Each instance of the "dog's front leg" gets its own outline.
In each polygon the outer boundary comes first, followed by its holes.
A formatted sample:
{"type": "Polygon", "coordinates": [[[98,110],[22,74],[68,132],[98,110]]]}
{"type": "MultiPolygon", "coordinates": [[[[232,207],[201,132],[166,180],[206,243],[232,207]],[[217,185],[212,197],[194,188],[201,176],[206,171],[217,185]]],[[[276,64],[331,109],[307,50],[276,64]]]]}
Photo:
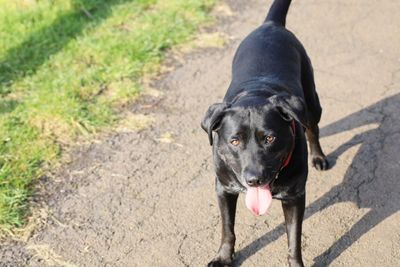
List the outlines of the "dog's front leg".
{"type": "Polygon", "coordinates": [[[302,223],[304,214],[305,206],[305,194],[292,201],[282,201],[282,206],[284,214],[288,241],[289,253],[288,257],[289,265],[292,267],[300,267],[304,266],[302,261],[301,248],[301,241],[302,223]]]}
{"type": "Polygon", "coordinates": [[[224,266],[230,266],[232,262],[233,258],[235,241],[235,237],[234,228],[236,208],[238,194],[227,193],[217,180],[216,183],[216,191],[222,222],[222,231],[221,244],[217,255],[208,265],[209,267],[224,266]]]}

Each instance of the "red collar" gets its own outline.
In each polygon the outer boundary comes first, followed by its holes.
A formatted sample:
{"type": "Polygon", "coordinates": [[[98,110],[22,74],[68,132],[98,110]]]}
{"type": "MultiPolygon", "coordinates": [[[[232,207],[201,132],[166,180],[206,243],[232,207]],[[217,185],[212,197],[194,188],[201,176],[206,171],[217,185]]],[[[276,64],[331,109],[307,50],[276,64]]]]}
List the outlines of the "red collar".
{"type": "Polygon", "coordinates": [[[284,161],[280,169],[281,170],[287,166],[290,162],[294,148],[295,144],[295,124],[294,120],[292,120],[291,125],[292,132],[293,138],[292,147],[290,152],[287,157],[284,161]]]}

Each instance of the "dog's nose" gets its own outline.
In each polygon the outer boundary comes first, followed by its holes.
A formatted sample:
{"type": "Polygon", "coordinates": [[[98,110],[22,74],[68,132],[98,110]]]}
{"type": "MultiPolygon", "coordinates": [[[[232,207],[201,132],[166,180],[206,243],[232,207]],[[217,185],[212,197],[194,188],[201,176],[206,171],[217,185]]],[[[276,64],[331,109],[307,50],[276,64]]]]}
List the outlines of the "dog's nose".
{"type": "Polygon", "coordinates": [[[257,186],[261,184],[262,182],[261,176],[253,173],[248,173],[245,175],[245,179],[248,185],[251,186],[257,186]]]}

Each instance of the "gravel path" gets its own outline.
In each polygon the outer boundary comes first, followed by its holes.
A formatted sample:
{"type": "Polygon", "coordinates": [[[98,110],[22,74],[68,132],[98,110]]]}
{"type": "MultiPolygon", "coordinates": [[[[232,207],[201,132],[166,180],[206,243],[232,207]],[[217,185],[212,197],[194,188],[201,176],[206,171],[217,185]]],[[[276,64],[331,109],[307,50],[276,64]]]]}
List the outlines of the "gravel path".
{"type": "MultiPolygon", "coordinates": [[[[96,143],[77,149],[72,156],[72,162],[60,170],[51,181],[45,182],[48,206],[46,224],[35,232],[26,243],[16,242],[0,245],[0,266],[204,266],[215,254],[219,244],[220,232],[219,214],[213,189],[213,175],[210,149],[206,135],[198,125],[208,105],[221,100],[229,83],[231,59],[240,41],[263,20],[271,1],[251,0],[232,0],[225,3],[225,7],[217,9],[218,24],[209,31],[225,33],[229,42],[222,48],[201,49],[186,56],[178,63],[175,59],[169,64],[175,68],[152,85],[161,95],[146,96],[131,108],[132,113],[150,115],[155,121],[147,128],[140,131],[126,131],[113,134],[96,143]]],[[[324,111],[321,124],[322,145],[333,167],[325,172],[310,171],[307,189],[307,207],[303,233],[303,257],[307,266],[400,266],[400,182],[399,178],[400,140],[400,2],[388,0],[323,0],[294,0],[289,13],[286,26],[302,40],[314,65],[317,88],[324,111]]],[[[285,266],[287,248],[283,225],[283,216],[279,201],[274,201],[268,215],[256,218],[245,208],[243,195],[238,204],[236,231],[237,235],[237,254],[235,266],[285,266]]]]}

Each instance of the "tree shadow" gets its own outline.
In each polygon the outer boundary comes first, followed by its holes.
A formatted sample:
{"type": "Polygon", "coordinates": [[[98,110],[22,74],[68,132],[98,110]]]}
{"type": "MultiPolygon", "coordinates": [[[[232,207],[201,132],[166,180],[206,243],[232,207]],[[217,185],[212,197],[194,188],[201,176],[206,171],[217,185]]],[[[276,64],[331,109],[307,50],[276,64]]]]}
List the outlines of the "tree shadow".
{"type": "Polygon", "coordinates": [[[95,26],[108,17],[112,12],[112,7],[132,0],[110,0],[106,1],[100,0],[74,0],[73,3],[74,8],[71,11],[60,14],[54,22],[48,26],[40,29],[32,33],[20,44],[8,50],[5,56],[0,62],[0,95],[4,95],[10,92],[9,86],[14,82],[26,76],[33,75],[41,65],[43,65],[50,57],[58,52],[71,40],[82,34],[83,30],[89,26],[95,26]]]}
{"type": "MultiPolygon", "coordinates": [[[[325,137],[371,124],[378,127],[356,135],[350,140],[340,146],[328,156],[330,163],[335,164],[338,157],[350,148],[356,145],[360,145],[356,155],[345,173],[343,181],[312,203],[306,208],[305,219],[332,205],[343,202],[353,202],[360,208],[367,208],[371,209],[339,239],[332,244],[328,249],[314,259],[314,266],[327,266],[362,236],[388,217],[400,210],[399,201],[400,183],[398,179],[398,164],[400,160],[399,145],[398,141],[400,137],[400,94],[395,94],[348,116],[321,129],[321,137],[325,137]]],[[[283,223],[271,231],[260,237],[239,251],[237,253],[234,265],[239,266],[248,258],[267,245],[285,234],[285,228],[283,223]]]]}
{"type": "Polygon", "coordinates": [[[3,114],[11,112],[16,108],[19,102],[17,100],[11,99],[4,99],[0,98],[0,115],[3,114]]]}

